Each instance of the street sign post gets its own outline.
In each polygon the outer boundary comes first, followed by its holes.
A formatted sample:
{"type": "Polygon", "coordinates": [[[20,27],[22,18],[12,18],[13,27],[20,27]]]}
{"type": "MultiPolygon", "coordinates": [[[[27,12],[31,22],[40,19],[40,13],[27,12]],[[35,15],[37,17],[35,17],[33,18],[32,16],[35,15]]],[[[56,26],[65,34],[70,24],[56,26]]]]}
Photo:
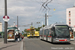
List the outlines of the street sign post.
{"type": "Polygon", "coordinates": [[[4,22],[5,20],[4,32],[4,43],[7,44],[7,26],[8,22],[6,22],[10,19],[9,18],[7,15],[7,0],[5,0],[5,16],[3,18],[4,22]],[[7,21],[7,19],[8,19],[8,20],[7,21]]]}
{"type": "Polygon", "coordinates": [[[3,20],[6,22],[10,21],[9,20],[9,16],[3,16],[3,20]]]}
{"type": "Polygon", "coordinates": [[[4,43],[8,44],[7,43],[7,25],[9,20],[9,16],[5,15],[4,17],[3,15],[3,19],[5,22],[5,30],[4,39],[4,43]]]}

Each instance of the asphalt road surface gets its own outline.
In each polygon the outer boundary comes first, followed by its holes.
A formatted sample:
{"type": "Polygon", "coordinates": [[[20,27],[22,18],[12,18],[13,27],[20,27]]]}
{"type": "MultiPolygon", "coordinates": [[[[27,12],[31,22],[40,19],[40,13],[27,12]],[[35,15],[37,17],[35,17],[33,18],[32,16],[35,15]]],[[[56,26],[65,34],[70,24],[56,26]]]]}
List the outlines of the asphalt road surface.
{"type": "Polygon", "coordinates": [[[69,45],[69,43],[61,43],[63,44],[59,43],[52,44],[52,43],[41,40],[38,38],[32,38],[28,39],[30,38],[25,38],[23,43],[24,47],[24,50],[75,50],[75,41],[71,41],[69,45]]]}

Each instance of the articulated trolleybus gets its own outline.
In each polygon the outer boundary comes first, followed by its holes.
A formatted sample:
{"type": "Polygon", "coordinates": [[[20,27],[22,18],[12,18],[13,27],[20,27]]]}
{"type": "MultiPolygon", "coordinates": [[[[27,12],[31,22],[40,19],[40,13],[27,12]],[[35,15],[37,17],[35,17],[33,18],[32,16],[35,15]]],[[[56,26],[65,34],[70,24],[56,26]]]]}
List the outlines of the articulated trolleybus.
{"type": "Polygon", "coordinates": [[[54,43],[59,42],[63,42],[61,43],[65,42],[68,42],[69,44],[70,40],[70,35],[69,30],[69,26],[65,24],[51,24],[53,25],[46,26],[40,29],[40,39],[48,41],[54,43]]]}

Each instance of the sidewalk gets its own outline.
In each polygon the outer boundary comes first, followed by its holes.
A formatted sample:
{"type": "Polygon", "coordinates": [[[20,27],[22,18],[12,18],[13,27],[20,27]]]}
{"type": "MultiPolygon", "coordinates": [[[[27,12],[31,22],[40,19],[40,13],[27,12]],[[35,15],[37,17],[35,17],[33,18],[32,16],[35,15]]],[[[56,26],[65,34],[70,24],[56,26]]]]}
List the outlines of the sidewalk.
{"type": "Polygon", "coordinates": [[[23,50],[23,41],[19,41],[21,42],[9,42],[6,44],[3,43],[5,42],[0,42],[0,50],[23,50]]]}
{"type": "Polygon", "coordinates": [[[0,38],[0,42],[4,41],[3,40],[3,38],[0,38]]]}

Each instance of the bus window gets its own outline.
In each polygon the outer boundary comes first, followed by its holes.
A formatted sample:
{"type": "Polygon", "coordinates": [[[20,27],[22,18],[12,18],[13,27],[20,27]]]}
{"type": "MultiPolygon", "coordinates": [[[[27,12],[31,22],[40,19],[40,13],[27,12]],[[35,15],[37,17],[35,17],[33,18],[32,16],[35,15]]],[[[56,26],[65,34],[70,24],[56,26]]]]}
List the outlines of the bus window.
{"type": "Polygon", "coordinates": [[[55,29],[54,26],[51,30],[52,36],[55,36],[55,29]]]}

